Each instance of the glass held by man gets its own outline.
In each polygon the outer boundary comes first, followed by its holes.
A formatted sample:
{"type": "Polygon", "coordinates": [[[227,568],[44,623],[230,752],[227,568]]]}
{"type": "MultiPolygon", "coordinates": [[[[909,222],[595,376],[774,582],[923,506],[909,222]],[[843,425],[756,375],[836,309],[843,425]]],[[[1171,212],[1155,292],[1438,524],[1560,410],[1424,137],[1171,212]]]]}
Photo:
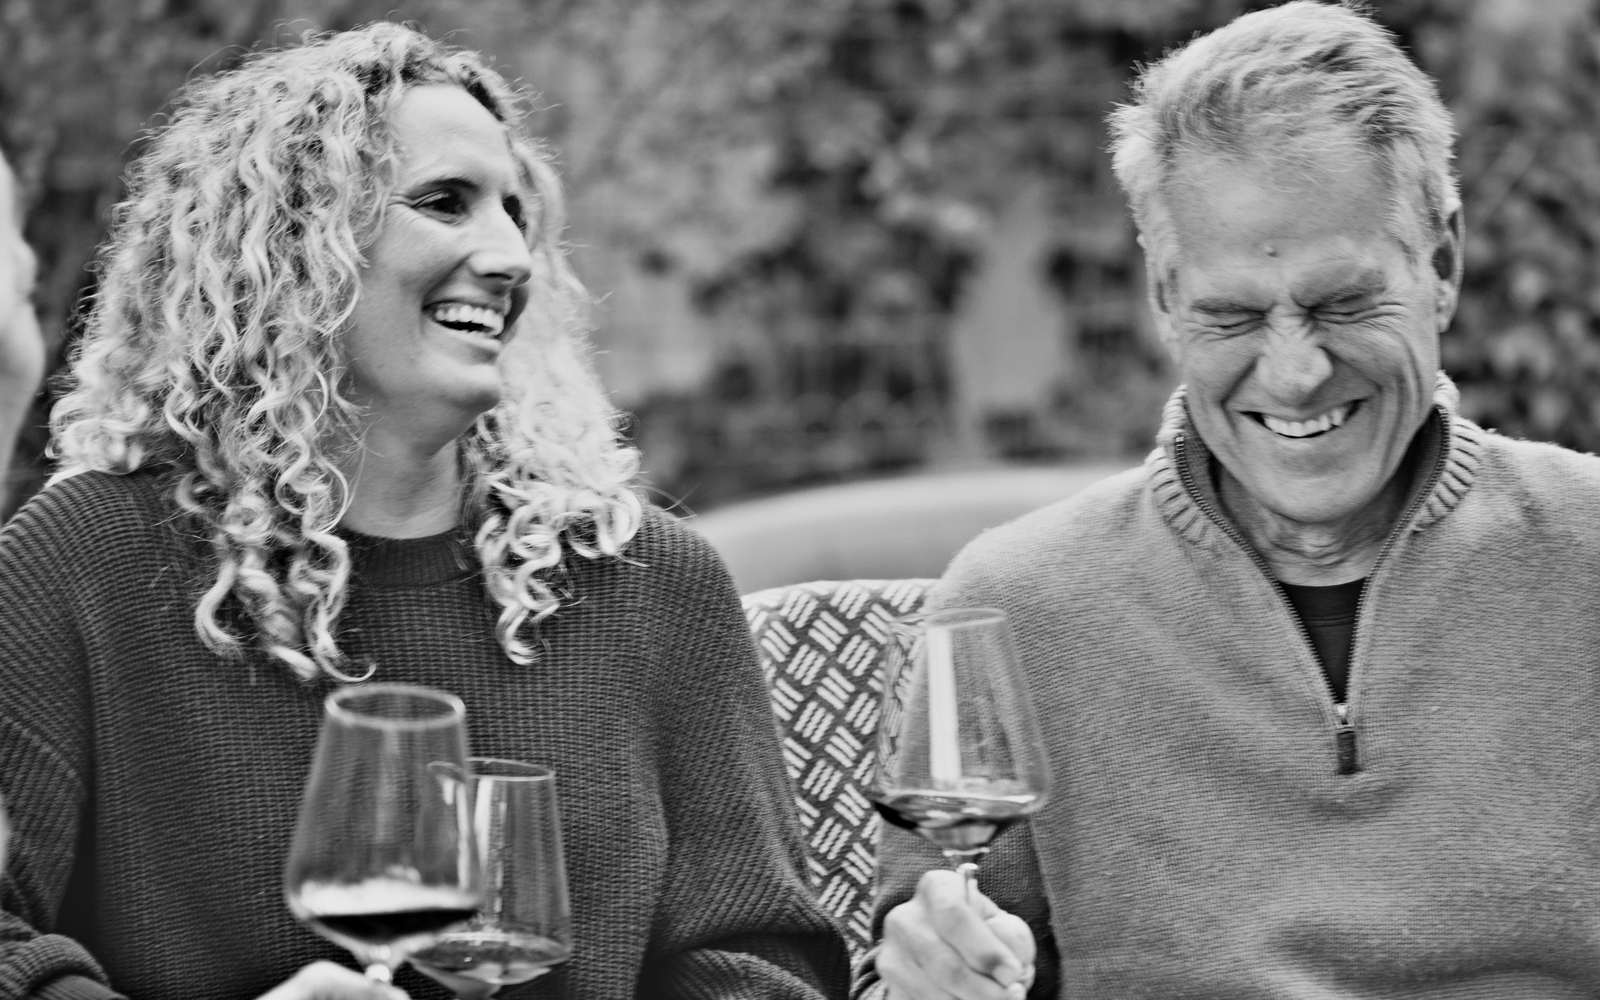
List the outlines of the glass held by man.
{"type": "Polygon", "coordinates": [[[900,618],[894,624],[894,640],[886,648],[887,665],[877,739],[876,770],[869,791],[875,807],[887,823],[916,832],[938,847],[962,874],[971,893],[979,862],[997,836],[1044,805],[1050,791],[1050,772],[1038,723],[1022,676],[1009,623],[1003,611],[991,608],[951,608],[900,618]]]}

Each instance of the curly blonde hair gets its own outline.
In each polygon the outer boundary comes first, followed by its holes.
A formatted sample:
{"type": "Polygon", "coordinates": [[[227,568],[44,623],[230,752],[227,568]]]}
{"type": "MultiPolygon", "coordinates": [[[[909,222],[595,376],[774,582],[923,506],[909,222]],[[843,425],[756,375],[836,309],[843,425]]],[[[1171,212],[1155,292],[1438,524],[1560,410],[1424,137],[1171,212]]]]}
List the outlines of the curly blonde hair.
{"type": "Polygon", "coordinates": [[[51,415],[60,476],[89,469],[120,473],[151,467],[170,471],[175,504],[211,540],[218,571],[194,609],[200,639],[218,653],[237,657],[251,644],[303,677],[359,678],[335,639],[348,588],[352,558],[336,528],[350,500],[344,473],[363,415],[345,385],[342,338],[360,290],[363,261],[393,187],[396,149],[387,114],[408,89],[422,84],[457,84],[506,125],[537,207],[529,238],[535,261],[528,305],[502,363],[503,398],[457,444],[464,481],[462,524],[474,528],[487,594],[499,606],[496,637],[512,661],[532,662],[531,628],[561,604],[547,577],[566,557],[619,557],[642,521],[637,452],[621,440],[618,417],[591,370],[586,326],[588,296],[565,260],[563,198],[549,155],[522,129],[523,97],[475,53],[440,43],[403,24],[376,23],[349,31],[309,37],[300,46],[251,53],[237,68],[189,84],[167,123],[146,137],[98,260],[100,279],[72,371],[74,386],[51,415]]]}

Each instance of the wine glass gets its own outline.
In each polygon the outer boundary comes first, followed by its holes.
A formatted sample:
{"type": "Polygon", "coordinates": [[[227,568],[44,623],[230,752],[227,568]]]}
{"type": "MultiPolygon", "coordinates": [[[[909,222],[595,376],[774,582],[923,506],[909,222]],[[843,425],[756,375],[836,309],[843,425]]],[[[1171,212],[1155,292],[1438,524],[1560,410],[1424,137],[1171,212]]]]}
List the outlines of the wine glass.
{"type": "Polygon", "coordinates": [[[453,694],[409,684],[369,683],[345,687],[326,698],[324,718],[285,869],[284,884],[287,903],[294,915],[316,932],[351,951],[372,979],[387,983],[408,954],[441,931],[472,916],[482,901],[482,879],[466,797],[438,775],[439,766],[465,768],[464,704],[453,694]]]}
{"type": "Polygon", "coordinates": [[[987,608],[955,608],[897,618],[890,644],[878,733],[876,771],[868,793],[880,815],[890,824],[916,832],[938,846],[962,875],[969,900],[975,887],[978,863],[1000,832],[1039,809],[1049,795],[1050,773],[1041,733],[1024,683],[1007,618],[1002,610],[987,608]]]}
{"type": "Polygon", "coordinates": [[[554,772],[543,766],[506,759],[474,757],[466,781],[472,807],[475,834],[484,871],[485,899],[477,915],[411,955],[413,966],[456,992],[460,1000],[480,1000],[493,996],[500,986],[530,981],[571,956],[570,916],[554,772]]]}

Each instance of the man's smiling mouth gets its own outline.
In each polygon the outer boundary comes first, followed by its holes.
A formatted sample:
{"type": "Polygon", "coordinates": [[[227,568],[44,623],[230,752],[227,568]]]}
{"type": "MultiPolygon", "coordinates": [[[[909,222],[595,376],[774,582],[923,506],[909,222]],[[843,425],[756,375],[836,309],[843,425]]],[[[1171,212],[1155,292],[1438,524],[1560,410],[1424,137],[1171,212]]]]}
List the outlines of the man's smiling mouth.
{"type": "Polygon", "coordinates": [[[1314,417],[1303,420],[1289,420],[1258,412],[1250,414],[1264,426],[1278,436],[1295,439],[1316,437],[1343,425],[1356,410],[1360,403],[1349,403],[1334,407],[1314,417]]]}

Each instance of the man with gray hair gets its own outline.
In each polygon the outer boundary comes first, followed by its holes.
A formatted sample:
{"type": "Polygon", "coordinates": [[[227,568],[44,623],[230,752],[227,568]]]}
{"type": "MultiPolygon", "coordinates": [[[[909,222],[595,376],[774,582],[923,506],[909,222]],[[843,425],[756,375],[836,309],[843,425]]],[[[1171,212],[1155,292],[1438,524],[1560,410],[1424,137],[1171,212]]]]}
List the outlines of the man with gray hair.
{"type": "Polygon", "coordinates": [[[1000,606],[1011,615],[1056,778],[1043,811],[998,839],[971,902],[928,844],[886,827],[880,857],[879,943],[861,985],[897,997],[1165,997],[1294,1000],[1594,997],[1600,985],[1600,458],[1492,434],[1463,417],[1438,358],[1461,289],[1463,223],[1450,157],[1454,126],[1433,85],[1382,27],[1356,6],[1299,0],[1240,17],[1144,70],[1129,104],[1112,113],[1114,163],[1145,249],[1151,305],[1181,380],[1145,464],[982,536],[954,559],[932,600],[939,606],[1000,606]]]}

